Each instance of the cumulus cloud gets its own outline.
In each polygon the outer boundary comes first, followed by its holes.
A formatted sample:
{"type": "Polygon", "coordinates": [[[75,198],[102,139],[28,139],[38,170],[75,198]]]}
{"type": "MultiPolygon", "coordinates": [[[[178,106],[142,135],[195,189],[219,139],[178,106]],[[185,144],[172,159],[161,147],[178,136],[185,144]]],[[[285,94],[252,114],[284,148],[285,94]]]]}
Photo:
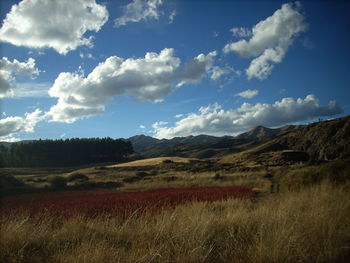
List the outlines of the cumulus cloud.
{"type": "MultiPolygon", "coordinates": [[[[158,20],[161,14],[159,7],[163,4],[163,0],[133,0],[133,1],[124,7],[124,12],[122,16],[116,19],[115,20],[115,26],[117,27],[124,26],[128,23],[133,22],[138,22],[142,20],[148,20],[153,19],[158,20]]],[[[169,18],[171,21],[175,17],[176,13],[170,17],[169,18]]]]}
{"type": "Polygon", "coordinates": [[[7,42],[17,46],[25,46],[31,48],[54,48],[59,54],[64,54],[81,46],[93,46],[92,37],[85,38],[84,35],[87,31],[93,31],[98,32],[108,19],[108,12],[105,6],[96,4],[95,0],[22,0],[18,5],[13,5],[11,11],[7,14],[0,31],[0,41],[7,42]]]}
{"type": "Polygon", "coordinates": [[[312,95],[308,95],[303,99],[284,98],[280,101],[277,101],[273,104],[268,104],[258,103],[254,105],[245,103],[235,110],[224,110],[218,103],[205,107],[201,107],[197,113],[190,113],[187,116],[176,122],[174,126],[166,126],[166,123],[158,122],[153,125],[154,133],[155,137],[160,138],[170,138],[180,136],[184,136],[206,134],[217,136],[230,135],[235,135],[245,131],[258,125],[262,125],[270,127],[274,127],[286,124],[313,119],[322,116],[331,116],[342,113],[341,107],[334,101],[329,102],[328,106],[321,106],[316,96],[312,95]]]}
{"type": "Polygon", "coordinates": [[[152,124],[152,128],[156,130],[159,129],[164,128],[162,127],[168,124],[168,122],[160,121],[158,122],[156,122],[152,124]]]}
{"type": "Polygon", "coordinates": [[[215,57],[218,53],[216,51],[212,51],[206,55],[204,54],[200,54],[186,63],[179,73],[179,74],[178,78],[183,80],[177,85],[180,86],[190,83],[197,83],[207,74],[212,70],[215,57]]]}
{"type": "Polygon", "coordinates": [[[252,36],[252,31],[250,29],[243,27],[235,27],[231,29],[230,30],[235,37],[239,37],[241,38],[248,37],[252,36]]]}
{"type": "Polygon", "coordinates": [[[49,96],[58,98],[57,104],[53,106],[47,114],[48,118],[52,121],[66,122],[70,123],[79,119],[103,113],[105,109],[105,105],[111,102],[114,96],[122,95],[126,94],[135,96],[140,100],[144,100],[152,102],[158,102],[162,101],[164,97],[170,94],[175,88],[187,83],[195,83],[204,77],[212,62],[212,58],[213,54],[209,53],[208,55],[201,54],[182,67],[180,67],[181,62],[179,58],[175,57],[173,49],[167,48],[158,53],[146,53],[145,58],[131,58],[125,59],[115,56],[109,57],[103,62],[97,65],[95,69],[85,77],[83,72],[72,73],[66,72],[60,73],[49,92],[49,96]]]}
{"type": "Polygon", "coordinates": [[[210,70],[210,78],[213,80],[217,80],[223,76],[228,74],[233,73],[239,76],[242,73],[238,70],[235,70],[231,67],[226,66],[226,67],[213,66],[210,70]]]}
{"type": "Polygon", "coordinates": [[[147,126],[140,124],[142,125],[139,125],[140,130],[141,129],[145,129],[146,127],[147,126]]]}
{"type": "Polygon", "coordinates": [[[248,90],[235,94],[235,96],[238,96],[249,99],[254,97],[254,96],[258,95],[259,91],[257,90],[252,90],[248,89],[248,90]]]}
{"type": "MultiPolygon", "coordinates": [[[[223,50],[225,53],[234,52],[241,56],[246,58],[251,57],[256,57],[251,63],[246,72],[248,79],[255,77],[261,79],[265,79],[271,72],[273,68],[273,64],[280,63],[284,57],[293,40],[298,34],[307,30],[307,25],[304,21],[304,17],[301,11],[301,6],[299,2],[293,3],[283,4],[281,8],[275,11],[273,15],[261,21],[252,28],[252,37],[248,40],[243,39],[226,45],[223,50]]],[[[238,35],[239,30],[237,32],[238,35]]]]}
{"type": "Polygon", "coordinates": [[[35,59],[30,58],[25,62],[21,62],[15,59],[11,62],[7,57],[3,57],[0,61],[0,98],[7,96],[12,96],[14,92],[16,86],[15,82],[16,80],[16,76],[28,76],[33,79],[38,75],[39,75],[40,71],[35,65],[35,59]]]}
{"type": "Polygon", "coordinates": [[[13,138],[13,135],[17,133],[24,132],[34,132],[34,129],[38,122],[42,121],[44,119],[44,115],[42,113],[38,108],[34,112],[30,113],[26,113],[24,117],[7,117],[3,119],[0,119],[0,140],[7,140],[7,138],[13,138]]]}

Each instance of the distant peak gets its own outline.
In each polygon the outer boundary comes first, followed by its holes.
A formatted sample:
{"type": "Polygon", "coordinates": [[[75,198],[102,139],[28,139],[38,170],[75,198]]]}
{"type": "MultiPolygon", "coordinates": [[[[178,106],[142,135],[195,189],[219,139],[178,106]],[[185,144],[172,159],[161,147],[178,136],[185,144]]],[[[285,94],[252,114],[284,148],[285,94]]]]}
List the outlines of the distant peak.
{"type": "Polygon", "coordinates": [[[255,127],[251,130],[262,129],[270,129],[266,127],[261,125],[259,125],[255,127]]]}

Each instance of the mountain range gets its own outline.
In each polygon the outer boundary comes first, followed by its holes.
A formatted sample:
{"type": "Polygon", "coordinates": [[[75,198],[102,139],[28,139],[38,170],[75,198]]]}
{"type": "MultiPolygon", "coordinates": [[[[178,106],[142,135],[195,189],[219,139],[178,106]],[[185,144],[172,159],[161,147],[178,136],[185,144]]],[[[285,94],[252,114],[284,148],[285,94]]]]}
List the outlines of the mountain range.
{"type": "Polygon", "coordinates": [[[229,160],[230,156],[244,153],[257,154],[265,153],[270,152],[282,152],[286,155],[286,151],[293,152],[299,152],[299,157],[303,160],[307,158],[322,160],[341,158],[350,154],[350,116],[327,121],[321,121],[306,125],[289,125],[273,129],[262,126],[258,126],[250,130],[235,137],[226,136],[222,137],[209,136],[205,135],[182,137],[178,137],[171,139],[157,139],[152,137],[141,135],[129,138],[134,147],[135,151],[146,157],[177,156],[181,157],[202,158],[221,158],[229,160]]]}
{"type": "MultiPolygon", "coordinates": [[[[229,136],[219,137],[204,135],[181,137],[177,137],[170,139],[157,139],[149,136],[139,135],[124,139],[131,142],[136,153],[143,157],[152,157],[173,156],[197,158],[212,158],[221,159],[222,162],[232,162],[238,159],[244,159],[248,160],[259,155],[263,159],[290,158],[298,160],[312,159],[323,160],[342,158],[350,155],[350,116],[327,121],[316,122],[306,125],[289,125],[273,129],[262,126],[258,126],[250,130],[235,137],[229,136]]],[[[8,147],[12,144],[5,142],[0,142],[0,145],[8,147]]]]}
{"type": "Polygon", "coordinates": [[[135,151],[147,157],[168,156],[176,156],[200,158],[205,158],[217,156],[222,156],[234,152],[241,151],[257,144],[267,139],[281,135],[298,128],[300,126],[289,125],[273,129],[262,126],[258,126],[250,130],[235,137],[231,136],[218,137],[206,135],[191,136],[183,137],[177,137],[170,139],[157,139],[149,136],[141,135],[134,136],[127,139],[132,143],[135,151]]]}

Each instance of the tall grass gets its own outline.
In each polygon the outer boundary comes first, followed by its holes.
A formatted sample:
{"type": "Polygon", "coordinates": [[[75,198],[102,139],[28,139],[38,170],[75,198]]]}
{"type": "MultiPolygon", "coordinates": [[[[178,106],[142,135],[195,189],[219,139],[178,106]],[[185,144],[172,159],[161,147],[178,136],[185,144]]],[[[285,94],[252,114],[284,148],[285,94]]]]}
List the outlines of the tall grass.
{"type": "Polygon", "coordinates": [[[166,210],[154,216],[139,217],[133,216],[125,220],[115,217],[86,218],[80,217],[61,219],[48,217],[44,214],[34,218],[24,215],[1,217],[0,254],[0,262],[349,262],[350,258],[350,193],[339,186],[335,186],[329,182],[320,183],[297,191],[272,195],[259,200],[229,200],[210,203],[196,202],[179,206],[173,210],[166,210]]]}

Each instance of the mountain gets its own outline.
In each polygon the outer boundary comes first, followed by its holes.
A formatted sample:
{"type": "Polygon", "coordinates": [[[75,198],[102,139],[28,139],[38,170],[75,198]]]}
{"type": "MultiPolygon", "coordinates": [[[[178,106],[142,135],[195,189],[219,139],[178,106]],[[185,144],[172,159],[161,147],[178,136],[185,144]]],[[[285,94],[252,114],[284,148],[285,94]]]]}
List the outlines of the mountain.
{"type": "Polygon", "coordinates": [[[299,126],[292,125],[289,125],[273,129],[262,126],[258,126],[250,130],[235,137],[235,138],[240,139],[265,139],[281,135],[288,132],[298,128],[299,126]]]}
{"type": "Polygon", "coordinates": [[[309,160],[327,160],[339,158],[350,155],[350,116],[342,118],[299,126],[289,125],[274,129],[258,126],[245,133],[239,135],[235,137],[217,137],[204,135],[183,137],[177,137],[169,140],[165,139],[160,140],[147,136],[142,135],[129,138],[134,146],[135,151],[146,157],[155,157],[174,156],[196,158],[213,158],[222,159],[222,162],[237,162],[237,160],[246,161],[252,160],[262,162],[274,164],[286,162],[303,162],[309,160]]]}
{"type": "Polygon", "coordinates": [[[307,152],[310,156],[312,158],[320,160],[327,160],[331,159],[342,158],[346,156],[350,156],[350,116],[340,118],[328,121],[324,121],[302,126],[281,137],[276,138],[276,142],[281,145],[290,149],[307,152]]]}
{"type": "Polygon", "coordinates": [[[290,131],[276,136],[266,140],[256,146],[246,150],[223,157],[219,162],[226,163],[249,163],[253,165],[263,163],[270,165],[279,165],[289,163],[312,161],[331,160],[341,158],[346,158],[350,157],[350,116],[342,118],[314,123],[308,125],[298,126],[290,131]]]}
{"type": "Polygon", "coordinates": [[[175,156],[197,158],[221,158],[232,161],[232,154],[236,158],[238,153],[242,153],[243,159],[249,156],[256,156],[262,154],[263,158],[276,158],[268,154],[273,152],[282,154],[284,157],[302,161],[309,159],[325,160],[329,159],[340,158],[344,155],[350,153],[350,130],[350,116],[328,121],[317,122],[307,125],[289,125],[273,129],[262,126],[258,126],[245,133],[243,133],[235,137],[218,137],[205,135],[182,137],[176,137],[172,139],[158,139],[143,135],[136,136],[129,138],[134,147],[134,150],[146,157],[175,156]],[[282,153],[282,151],[295,151],[299,153],[282,153]]]}
{"type": "Polygon", "coordinates": [[[203,135],[183,137],[175,137],[171,139],[158,139],[148,136],[142,135],[138,135],[125,139],[131,142],[136,152],[141,153],[147,156],[150,156],[149,152],[155,153],[156,152],[161,151],[167,148],[179,145],[189,144],[208,143],[214,142],[219,140],[222,138],[220,137],[211,136],[207,135],[203,135]]]}
{"type": "MultiPolygon", "coordinates": [[[[159,139],[143,135],[138,135],[125,139],[131,142],[135,151],[145,157],[157,157],[172,156],[196,158],[214,158],[219,159],[223,162],[233,163],[239,160],[247,162],[253,160],[253,163],[257,161],[262,162],[270,162],[275,164],[285,160],[296,162],[310,160],[328,160],[350,156],[350,116],[342,118],[299,126],[289,125],[273,129],[262,126],[258,126],[247,132],[234,137],[227,136],[223,137],[219,137],[204,135],[181,137],[177,137],[170,139],[159,139]]],[[[0,144],[8,147],[12,143],[0,142],[0,144]]],[[[20,143],[25,143],[29,141],[21,141],[20,143]]]]}
{"type": "Polygon", "coordinates": [[[137,135],[126,139],[132,143],[135,152],[142,152],[146,150],[149,147],[158,143],[160,141],[157,139],[149,136],[141,135],[137,135]]]}

